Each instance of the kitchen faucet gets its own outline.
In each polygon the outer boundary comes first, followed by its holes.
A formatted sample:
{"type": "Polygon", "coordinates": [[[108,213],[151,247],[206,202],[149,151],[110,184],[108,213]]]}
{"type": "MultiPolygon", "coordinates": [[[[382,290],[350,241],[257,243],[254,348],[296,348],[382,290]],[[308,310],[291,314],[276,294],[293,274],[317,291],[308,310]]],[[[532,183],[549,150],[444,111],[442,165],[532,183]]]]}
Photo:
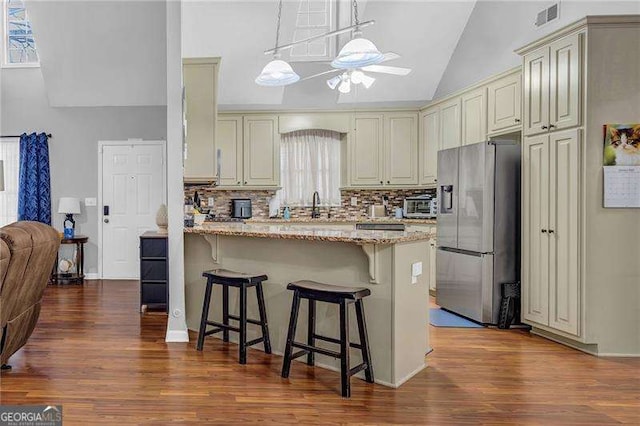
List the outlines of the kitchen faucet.
{"type": "Polygon", "coordinates": [[[313,203],[311,217],[314,218],[319,218],[320,216],[319,203],[320,205],[320,199],[318,191],[313,192],[313,203]]]}

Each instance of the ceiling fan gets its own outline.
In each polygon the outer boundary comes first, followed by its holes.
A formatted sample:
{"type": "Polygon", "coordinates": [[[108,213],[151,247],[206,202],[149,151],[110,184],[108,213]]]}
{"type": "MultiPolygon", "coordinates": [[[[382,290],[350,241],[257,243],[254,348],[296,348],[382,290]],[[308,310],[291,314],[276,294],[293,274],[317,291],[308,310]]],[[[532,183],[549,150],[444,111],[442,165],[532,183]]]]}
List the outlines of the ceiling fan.
{"type": "MultiPolygon", "coordinates": [[[[337,72],[343,72],[327,80],[327,85],[333,90],[337,89],[341,93],[350,93],[352,86],[361,84],[366,89],[370,88],[376,80],[374,77],[370,76],[365,73],[375,73],[405,76],[409,74],[412,70],[408,68],[379,65],[376,64],[372,65],[368,65],[356,68],[336,68],[320,73],[303,78],[302,81],[337,72]]],[[[383,53],[383,58],[379,63],[396,59],[401,56],[393,52],[383,53]]]]}
{"type": "Polygon", "coordinates": [[[300,44],[321,38],[325,38],[352,31],[354,38],[343,46],[338,55],[331,63],[333,69],[301,79],[305,80],[324,75],[339,72],[343,73],[327,80],[328,86],[332,89],[337,89],[342,93],[350,93],[352,85],[362,84],[365,88],[369,88],[375,81],[374,77],[369,76],[364,72],[388,74],[404,76],[410,73],[412,69],[379,65],[380,63],[399,58],[398,54],[391,52],[382,54],[371,41],[360,36],[362,28],[373,25],[376,21],[359,22],[357,0],[353,0],[353,6],[355,25],[315,36],[284,45],[279,46],[279,35],[282,6],[282,0],[279,0],[278,15],[276,30],[276,48],[265,51],[266,55],[273,55],[274,59],[266,65],[259,76],[255,80],[257,84],[265,86],[285,86],[301,80],[299,76],[288,63],[280,59],[280,52],[300,44]]]}

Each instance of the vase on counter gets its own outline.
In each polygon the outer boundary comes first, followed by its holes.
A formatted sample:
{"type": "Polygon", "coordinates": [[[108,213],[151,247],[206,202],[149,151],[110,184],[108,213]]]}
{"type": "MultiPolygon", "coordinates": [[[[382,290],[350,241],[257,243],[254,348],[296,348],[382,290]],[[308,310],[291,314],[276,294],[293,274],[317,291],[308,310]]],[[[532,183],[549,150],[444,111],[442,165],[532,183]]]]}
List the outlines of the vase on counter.
{"type": "Polygon", "coordinates": [[[156,214],[156,223],[158,227],[158,233],[164,235],[168,234],[168,213],[166,204],[161,204],[156,214]]]}

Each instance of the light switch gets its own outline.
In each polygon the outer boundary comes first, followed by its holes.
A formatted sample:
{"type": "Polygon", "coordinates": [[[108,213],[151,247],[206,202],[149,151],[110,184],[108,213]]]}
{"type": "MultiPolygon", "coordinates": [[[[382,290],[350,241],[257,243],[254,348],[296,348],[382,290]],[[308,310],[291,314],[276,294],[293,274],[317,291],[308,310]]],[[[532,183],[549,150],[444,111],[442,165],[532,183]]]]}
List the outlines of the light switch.
{"type": "Polygon", "coordinates": [[[85,206],[89,207],[90,206],[97,206],[97,199],[93,197],[89,198],[85,198],[84,203],[85,201],[85,206]]]}
{"type": "Polygon", "coordinates": [[[351,205],[352,206],[356,206],[358,205],[358,201],[357,197],[353,196],[350,201],[351,205]]]}

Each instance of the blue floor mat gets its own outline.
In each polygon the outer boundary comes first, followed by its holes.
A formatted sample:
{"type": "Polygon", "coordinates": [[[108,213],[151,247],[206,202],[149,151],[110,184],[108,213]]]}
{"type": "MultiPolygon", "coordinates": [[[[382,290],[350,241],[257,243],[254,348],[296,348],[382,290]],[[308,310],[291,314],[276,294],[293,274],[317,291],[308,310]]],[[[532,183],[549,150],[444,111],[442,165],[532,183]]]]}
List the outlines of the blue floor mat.
{"type": "Polygon", "coordinates": [[[483,326],[467,319],[439,308],[430,308],[430,324],[437,327],[471,328],[483,328],[483,326]]]}

